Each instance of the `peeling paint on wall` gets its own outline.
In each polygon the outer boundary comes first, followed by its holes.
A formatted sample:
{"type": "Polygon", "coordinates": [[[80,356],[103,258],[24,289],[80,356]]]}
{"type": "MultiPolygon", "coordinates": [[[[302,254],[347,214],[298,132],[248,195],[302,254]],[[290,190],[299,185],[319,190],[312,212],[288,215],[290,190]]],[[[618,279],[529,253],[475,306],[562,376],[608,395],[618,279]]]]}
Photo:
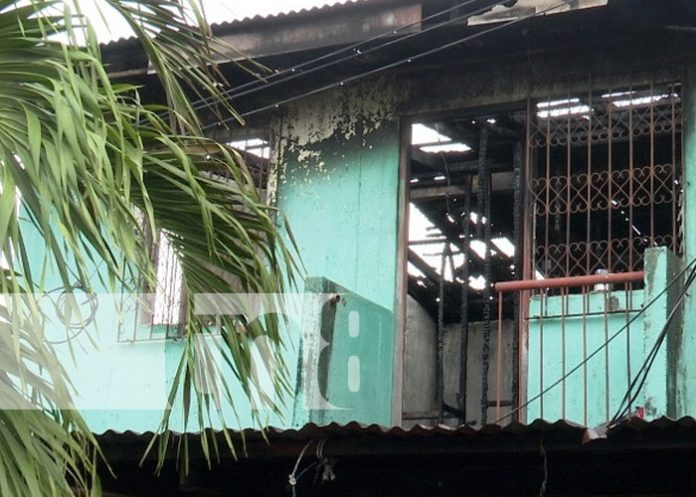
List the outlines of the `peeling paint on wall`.
{"type": "MultiPolygon", "coordinates": [[[[326,398],[345,409],[314,413],[312,419],[323,422],[332,420],[388,423],[391,418],[391,381],[395,326],[393,310],[396,287],[399,172],[399,141],[397,104],[401,90],[385,78],[376,82],[343,88],[296,103],[276,118],[272,128],[279,130],[274,146],[279,150],[276,165],[277,204],[289,221],[308,277],[330,280],[351,292],[371,308],[380,308],[384,318],[372,323],[364,314],[364,337],[372,337],[365,345],[371,352],[370,359],[362,361],[364,369],[379,368],[363,378],[359,394],[346,390],[348,356],[332,362],[321,380],[326,382],[326,398]]],[[[342,357],[356,345],[343,333],[337,333],[331,349],[331,358],[342,357]]],[[[304,354],[312,355],[318,344],[308,338],[300,344],[304,354]]],[[[295,405],[294,423],[302,422],[304,412],[295,405]]]]}
{"type": "Polygon", "coordinates": [[[397,104],[405,97],[405,87],[387,78],[381,78],[369,84],[352,85],[348,88],[341,88],[296,103],[288,108],[283,116],[276,119],[276,127],[282,126],[284,132],[279,134],[280,139],[275,145],[279,149],[280,159],[277,164],[275,181],[279,184],[287,183],[287,165],[290,161],[302,174],[293,176],[309,184],[319,180],[331,181],[332,177],[330,164],[348,166],[348,158],[341,148],[349,142],[354,146],[354,140],[359,139],[362,146],[368,150],[372,150],[374,145],[370,143],[370,136],[388,124],[392,124],[398,119],[397,104]]]}

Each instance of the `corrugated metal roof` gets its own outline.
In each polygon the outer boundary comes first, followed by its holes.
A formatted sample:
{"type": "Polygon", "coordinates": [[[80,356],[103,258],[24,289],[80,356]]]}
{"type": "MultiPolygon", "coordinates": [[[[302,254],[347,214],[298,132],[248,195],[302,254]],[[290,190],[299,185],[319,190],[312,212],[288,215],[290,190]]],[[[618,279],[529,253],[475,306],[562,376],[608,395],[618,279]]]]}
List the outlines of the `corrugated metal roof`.
{"type": "MultiPolygon", "coordinates": [[[[269,14],[260,14],[233,19],[217,20],[213,19],[209,19],[211,29],[216,32],[232,28],[236,26],[255,24],[261,22],[268,22],[307,15],[311,15],[321,13],[345,6],[356,4],[364,4],[375,0],[337,0],[337,1],[313,6],[308,8],[283,10],[269,14]]],[[[136,36],[129,36],[127,37],[121,37],[101,44],[103,48],[109,48],[138,41],[136,36]]]]}
{"type": "MultiPolygon", "coordinates": [[[[260,14],[237,19],[221,20],[212,20],[211,28],[214,32],[219,33],[237,27],[252,27],[257,24],[263,24],[306,16],[328,13],[334,10],[368,4],[390,3],[390,0],[339,0],[317,5],[307,8],[282,10],[269,14],[260,14]]],[[[529,10],[539,12],[548,9],[550,4],[558,4],[557,0],[521,0],[512,7],[505,7],[501,5],[494,7],[487,13],[479,15],[470,20],[470,24],[477,24],[493,22],[508,21],[515,18],[519,15],[527,15],[529,10]]],[[[550,14],[607,5],[608,0],[581,0],[576,4],[568,4],[548,12],[550,14]]],[[[134,41],[135,37],[123,37],[102,45],[107,48],[134,41]]],[[[427,4],[429,0],[422,0],[422,4],[427,4]]],[[[398,2],[393,1],[396,6],[398,2]]]]}
{"type": "MultiPolygon", "coordinates": [[[[254,429],[234,430],[234,434],[248,438],[263,437],[277,439],[306,440],[315,438],[358,435],[371,435],[393,437],[468,436],[487,435],[495,435],[500,433],[519,434],[527,434],[533,432],[573,432],[582,433],[588,430],[582,426],[562,420],[551,423],[543,420],[537,420],[530,424],[513,423],[504,426],[491,424],[479,428],[466,425],[456,426],[440,425],[432,426],[418,425],[408,428],[398,426],[388,427],[375,424],[364,424],[354,421],[344,424],[334,422],[324,425],[310,423],[300,428],[287,428],[269,427],[262,430],[254,429]]],[[[152,437],[154,432],[141,432],[108,430],[98,435],[103,438],[120,437],[131,438],[152,437]]]]}
{"type": "Polygon", "coordinates": [[[366,3],[375,0],[339,0],[334,2],[317,5],[308,8],[284,10],[274,13],[265,15],[259,14],[238,19],[235,19],[211,23],[212,29],[223,28],[230,26],[257,22],[261,21],[265,22],[273,20],[305,15],[309,15],[326,11],[351,4],[366,3]]]}
{"type": "MultiPolygon", "coordinates": [[[[554,422],[537,420],[529,424],[513,423],[503,426],[491,424],[482,427],[437,425],[433,426],[416,425],[410,428],[381,426],[376,424],[363,424],[356,422],[350,422],[346,424],[334,423],[323,425],[311,423],[299,428],[285,428],[269,427],[264,430],[248,429],[232,432],[237,437],[243,436],[248,440],[266,438],[270,440],[285,440],[300,441],[325,438],[345,438],[367,436],[394,438],[463,437],[523,435],[538,434],[577,435],[585,443],[600,439],[607,439],[632,433],[669,431],[679,429],[696,430],[696,418],[686,417],[676,420],[665,417],[650,421],[633,417],[607,429],[598,428],[590,429],[568,421],[561,420],[554,422]]],[[[153,432],[116,431],[108,430],[98,435],[100,439],[110,441],[135,441],[154,436],[153,432]]]]}

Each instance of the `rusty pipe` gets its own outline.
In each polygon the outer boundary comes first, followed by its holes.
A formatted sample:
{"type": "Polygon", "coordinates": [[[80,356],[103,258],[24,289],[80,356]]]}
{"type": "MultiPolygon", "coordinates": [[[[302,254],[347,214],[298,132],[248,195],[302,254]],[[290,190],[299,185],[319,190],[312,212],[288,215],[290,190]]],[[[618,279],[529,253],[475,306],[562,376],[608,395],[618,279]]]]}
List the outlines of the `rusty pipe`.
{"type": "Polygon", "coordinates": [[[641,282],[644,278],[644,272],[640,271],[635,272],[613,273],[581,276],[553,278],[538,280],[523,280],[509,281],[496,283],[494,287],[497,292],[506,293],[517,291],[540,289],[581,287],[586,286],[592,286],[598,284],[616,284],[636,282],[641,282]]]}

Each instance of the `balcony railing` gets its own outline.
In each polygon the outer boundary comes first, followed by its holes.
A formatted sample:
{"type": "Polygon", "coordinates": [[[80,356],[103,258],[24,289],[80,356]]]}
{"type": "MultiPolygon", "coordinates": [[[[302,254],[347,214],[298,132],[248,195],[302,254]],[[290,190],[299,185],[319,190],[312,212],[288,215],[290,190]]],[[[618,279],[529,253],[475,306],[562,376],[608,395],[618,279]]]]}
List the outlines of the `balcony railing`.
{"type": "MultiPolygon", "coordinates": [[[[643,271],[624,273],[503,282],[495,285],[498,296],[498,335],[496,356],[496,419],[503,419],[502,405],[503,349],[503,294],[519,292],[521,315],[519,342],[519,393],[517,418],[528,422],[538,418],[550,420],[565,419],[591,427],[609,422],[638,371],[643,360],[645,319],[642,314],[645,296],[643,271]],[[642,329],[638,335],[631,330],[642,329]]],[[[631,413],[644,406],[629,406],[631,413]]]]}

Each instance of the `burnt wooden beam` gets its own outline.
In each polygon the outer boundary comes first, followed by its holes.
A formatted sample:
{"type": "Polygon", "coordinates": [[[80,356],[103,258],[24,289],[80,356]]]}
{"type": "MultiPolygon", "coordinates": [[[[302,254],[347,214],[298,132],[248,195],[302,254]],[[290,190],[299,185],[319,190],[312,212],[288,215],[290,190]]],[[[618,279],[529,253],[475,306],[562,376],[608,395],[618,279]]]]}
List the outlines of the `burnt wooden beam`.
{"type": "MultiPolygon", "coordinates": [[[[410,200],[416,200],[429,199],[451,195],[465,195],[465,190],[464,185],[459,183],[447,185],[448,184],[434,185],[430,184],[421,186],[418,183],[411,185],[410,200]]],[[[492,174],[492,180],[491,189],[493,194],[502,193],[510,193],[514,191],[514,175],[512,171],[509,172],[501,172],[492,174]]],[[[478,187],[478,180],[475,176],[473,183],[473,188],[478,187]]]]}

